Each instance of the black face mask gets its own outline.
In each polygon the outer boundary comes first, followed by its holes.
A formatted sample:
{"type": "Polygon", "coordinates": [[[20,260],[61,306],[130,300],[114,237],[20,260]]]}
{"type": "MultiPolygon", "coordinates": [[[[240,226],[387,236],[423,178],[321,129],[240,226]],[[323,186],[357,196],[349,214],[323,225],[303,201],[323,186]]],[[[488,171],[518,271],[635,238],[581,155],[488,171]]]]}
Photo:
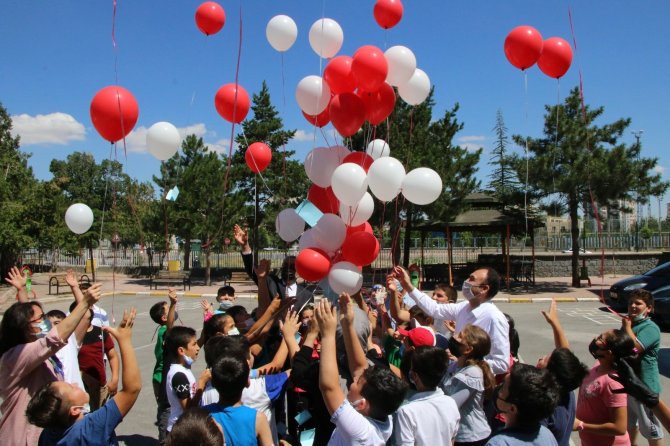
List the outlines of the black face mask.
{"type": "Polygon", "coordinates": [[[448,348],[452,355],[456,357],[460,357],[464,353],[462,353],[464,345],[464,344],[458,341],[452,336],[448,341],[448,348]]]}
{"type": "Polygon", "coordinates": [[[601,349],[598,347],[596,339],[593,339],[589,345],[588,348],[591,355],[596,359],[602,358],[600,357],[602,356],[598,353],[601,349]]]}
{"type": "Polygon", "coordinates": [[[498,404],[499,398],[499,394],[503,386],[501,383],[500,385],[496,386],[493,391],[492,393],[492,397],[494,404],[495,409],[497,413],[504,413],[506,412],[499,408],[498,404]]]}
{"type": "Polygon", "coordinates": [[[282,268],[281,271],[280,275],[281,279],[285,282],[292,281],[294,281],[296,277],[295,270],[294,270],[290,268],[282,268]]]}

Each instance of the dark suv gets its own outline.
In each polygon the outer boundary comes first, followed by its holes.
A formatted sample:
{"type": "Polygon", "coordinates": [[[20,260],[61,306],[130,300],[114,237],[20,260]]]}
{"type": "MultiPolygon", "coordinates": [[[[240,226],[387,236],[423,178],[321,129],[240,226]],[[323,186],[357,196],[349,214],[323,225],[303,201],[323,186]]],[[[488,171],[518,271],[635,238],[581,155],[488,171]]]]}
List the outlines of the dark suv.
{"type": "Polygon", "coordinates": [[[606,297],[606,304],[618,311],[623,312],[627,311],[628,303],[628,299],[631,292],[637,289],[644,289],[652,292],[662,287],[670,285],[670,262],[666,262],[640,275],[633,276],[619,281],[612,285],[606,297]]]}

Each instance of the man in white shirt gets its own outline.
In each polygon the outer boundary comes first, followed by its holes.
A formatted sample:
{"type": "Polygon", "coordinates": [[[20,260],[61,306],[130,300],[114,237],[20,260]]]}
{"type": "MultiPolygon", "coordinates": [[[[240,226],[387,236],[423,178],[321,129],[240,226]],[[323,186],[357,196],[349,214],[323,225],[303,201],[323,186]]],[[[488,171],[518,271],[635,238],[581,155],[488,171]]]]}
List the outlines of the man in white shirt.
{"type": "Polygon", "coordinates": [[[506,317],[491,301],[498,291],[500,286],[500,280],[496,271],[491,268],[482,268],[473,272],[463,284],[462,292],[466,300],[459,303],[442,304],[438,303],[414,287],[406,270],[401,267],[394,267],[394,274],[408,294],[425,313],[436,319],[456,320],[455,332],[460,332],[466,324],[476,325],[486,331],[491,339],[491,353],[485,357],[495,375],[502,375],[508,372],[510,364],[509,326],[506,317]]]}

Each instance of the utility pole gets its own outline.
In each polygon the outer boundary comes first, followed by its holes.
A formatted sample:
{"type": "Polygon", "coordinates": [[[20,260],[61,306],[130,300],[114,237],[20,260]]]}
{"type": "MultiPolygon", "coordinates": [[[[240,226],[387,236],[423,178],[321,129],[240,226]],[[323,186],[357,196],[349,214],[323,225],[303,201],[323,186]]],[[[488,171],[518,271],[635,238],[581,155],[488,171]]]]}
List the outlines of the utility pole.
{"type": "MultiPolygon", "coordinates": [[[[641,221],[640,217],[641,211],[641,205],[640,201],[641,196],[640,191],[638,185],[636,193],[636,216],[635,239],[635,250],[639,251],[639,228],[641,221]]],[[[638,151],[638,162],[640,161],[641,149],[640,142],[640,138],[644,132],[644,130],[635,130],[631,132],[636,139],[636,144],[638,151]]]]}

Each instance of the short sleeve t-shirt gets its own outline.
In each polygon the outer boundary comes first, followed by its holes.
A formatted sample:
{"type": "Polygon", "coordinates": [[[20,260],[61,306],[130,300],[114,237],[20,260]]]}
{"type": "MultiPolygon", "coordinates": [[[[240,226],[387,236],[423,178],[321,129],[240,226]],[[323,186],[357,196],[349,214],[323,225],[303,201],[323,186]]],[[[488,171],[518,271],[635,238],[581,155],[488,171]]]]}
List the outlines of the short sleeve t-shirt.
{"type": "Polygon", "coordinates": [[[574,424],[576,407],[576,400],[574,392],[570,391],[557,406],[551,416],[541,422],[545,426],[552,432],[559,446],[568,446],[570,443],[570,438],[574,424]]]}
{"type": "Polygon", "coordinates": [[[165,334],[167,330],[167,326],[163,325],[158,328],[157,334],[157,338],[154,350],[154,353],[156,361],[153,372],[153,381],[158,383],[162,383],[163,359],[163,346],[165,334]]]}
{"type": "Polygon", "coordinates": [[[487,446],[556,446],[557,443],[552,433],[545,426],[540,426],[538,430],[525,431],[510,429],[504,429],[490,438],[486,445],[487,446]]]}
{"type": "MultiPolygon", "coordinates": [[[[598,360],[582,383],[579,390],[576,413],[577,419],[590,424],[602,424],[610,421],[609,408],[627,407],[627,394],[612,392],[623,387],[620,383],[608,376],[608,372],[602,369],[598,360]]],[[[579,435],[583,445],[589,445],[606,444],[614,446],[630,445],[628,434],[611,437],[593,434],[582,430],[579,435]]]]}
{"type": "Polygon", "coordinates": [[[114,399],[110,399],[104,406],[94,412],[86,415],[82,420],[77,422],[64,431],[54,431],[46,428],[42,433],[39,440],[38,446],[64,446],[87,445],[91,446],[100,445],[118,445],[114,429],[119,425],[122,420],[122,416],[114,399]]]}
{"type": "Polygon", "coordinates": [[[167,432],[171,431],[173,425],[183,413],[183,409],[180,402],[181,400],[193,397],[196,390],[196,380],[191,370],[180,364],[172,364],[168,372],[166,379],[166,391],[170,407],[170,416],[168,421],[167,432]]]}
{"type": "Polygon", "coordinates": [[[653,392],[660,393],[660,388],[658,362],[658,357],[660,342],[660,330],[657,324],[653,322],[649,317],[642,321],[634,324],[632,327],[633,332],[637,338],[638,342],[644,347],[641,357],[641,379],[653,392]]]}
{"type": "Polygon", "coordinates": [[[331,421],[336,427],[332,434],[328,444],[331,446],[384,446],[392,434],[392,424],[390,415],[386,421],[378,421],[364,416],[354,409],[346,398],[337,410],[332,414],[331,421]]]}
{"type": "Polygon", "coordinates": [[[109,334],[105,333],[100,327],[92,326],[91,330],[86,333],[83,340],[78,355],[80,371],[98,380],[102,387],[106,384],[106,374],[104,362],[104,355],[114,348],[114,343],[109,334]],[[103,338],[104,340],[104,350],[103,347],[103,338]]]}

